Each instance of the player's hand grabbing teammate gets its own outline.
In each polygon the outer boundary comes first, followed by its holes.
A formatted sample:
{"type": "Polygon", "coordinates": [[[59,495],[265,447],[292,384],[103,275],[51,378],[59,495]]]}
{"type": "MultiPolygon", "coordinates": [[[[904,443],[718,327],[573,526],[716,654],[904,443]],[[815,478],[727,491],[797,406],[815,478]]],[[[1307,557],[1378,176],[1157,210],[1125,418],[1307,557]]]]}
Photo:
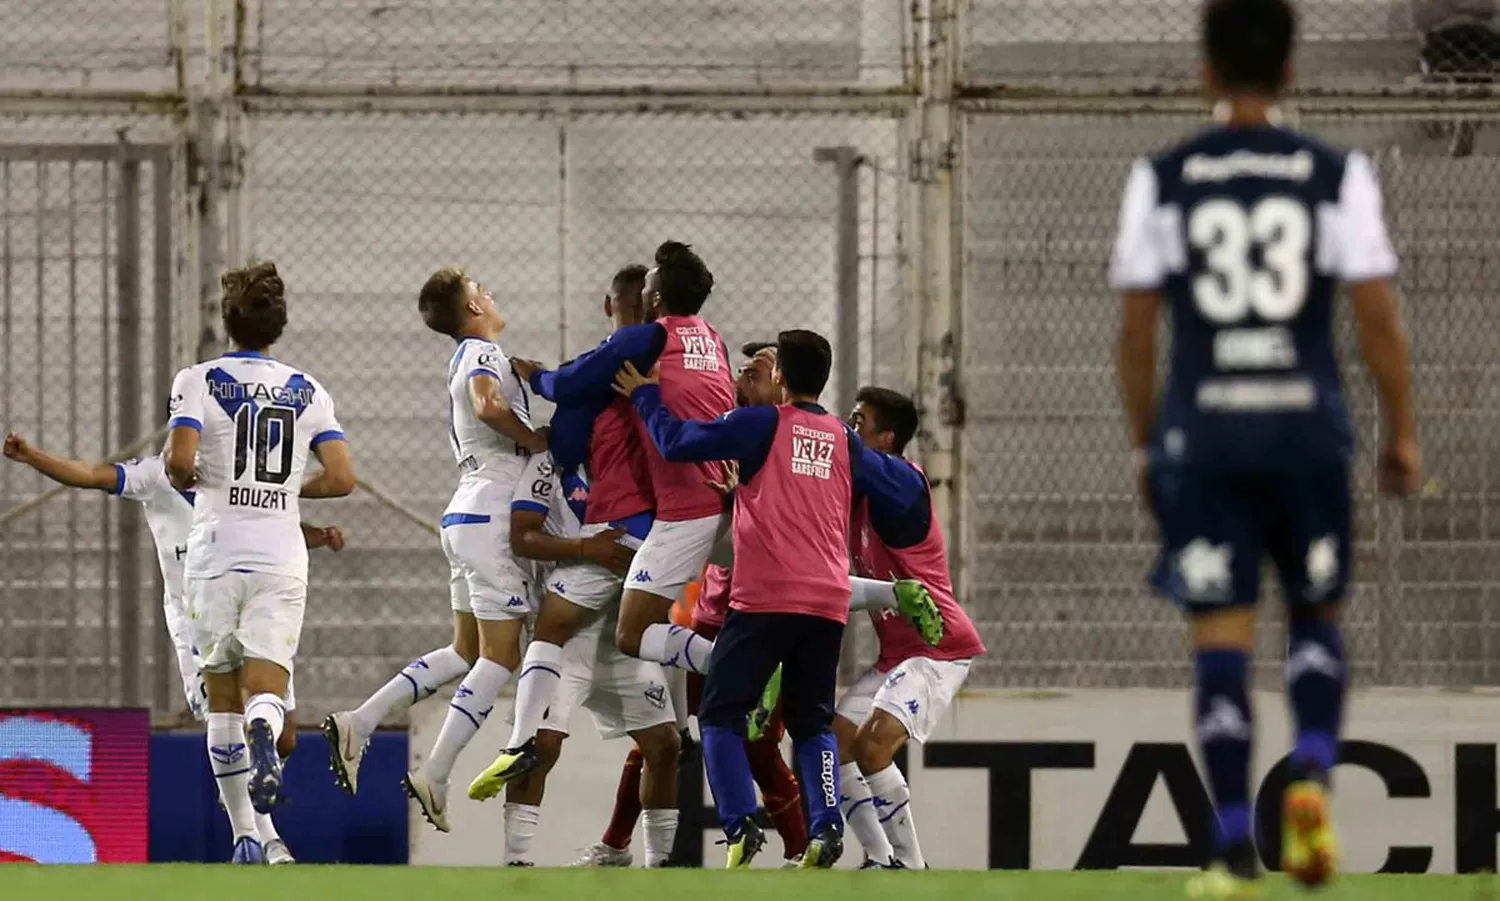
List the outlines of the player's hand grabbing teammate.
{"type": "Polygon", "coordinates": [[[339,527],[315,527],[305,531],[308,549],[327,548],[335,552],[341,551],[346,543],[339,527]]]}
{"type": "Polygon", "coordinates": [[[591,536],[579,539],[581,556],[586,560],[620,574],[627,573],[634,557],[634,551],[618,543],[618,539],[626,534],[625,530],[617,528],[610,528],[591,536]]]}
{"type": "Polygon", "coordinates": [[[643,375],[635,368],[633,364],[627,361],[617,374],[614,384],[615,391],[625,397],[630,398],[634,391],[639,387],[650,384],[659,384],[659,373],[654,368],[650,373],[643,375]]]}
{"type": "Polygon", "coordinates": [[[513,370],[522,381],[529,381],[534,372],[546,368],[538,362],[530,360],[518,358],[512,358],[510,362],[513,370]]]}

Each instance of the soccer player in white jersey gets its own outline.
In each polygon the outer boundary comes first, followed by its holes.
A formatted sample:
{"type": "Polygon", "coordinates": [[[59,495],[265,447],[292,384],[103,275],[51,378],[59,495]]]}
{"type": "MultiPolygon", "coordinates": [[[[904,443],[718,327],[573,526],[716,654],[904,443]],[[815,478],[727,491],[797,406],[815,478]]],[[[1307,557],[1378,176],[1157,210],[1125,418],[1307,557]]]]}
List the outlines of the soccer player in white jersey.
{"type": "MultiPolygon", "coordinates": [[[[560,686],[544,717],[537,738],[538,767],[506,785],[505,824],[506,859],[509,865],[530,865],[529,849],[536,832],[547,774],[556,763],[574,710],[580,704],[591,712],[597,729],[606,741],[628,735],[637,743],[645,764],[639,790],[645,821],[646,866],[666,866],[675,839],[677,823],[677,759],[680,748],[674,711],[661,665],[627,656],[618,650],[613,639],[619,606],[593,612],[577,634],[564,645],[560,686]]],[[[556,563],[591,562],[621,574],[627,572],[635,551],[618,543],[627,533],[615,528],[584,537],[581,525],[589,493],[587,483],[579,474],[560,474],[549,453],[534,455],[515,490],[510,523],[511,549],[518,558],[532,561],[538,584],[543,584],[556,563]]]]}
{"type": "Polygon", "coordinates": [[[1337,149],[1279,123],[1275,105],[1291,79],[1297,15],[1288,0],[1210,0],[1204,7],[1202,35],[1207,93],[1217,102],[1216,124],[1135,164],[1125,189],[1109,280],[1122,299],[1118,375],[1144,497],[1159,526],[1161,548],[1151,584],[1188,615],[1194,653],[1196,738],[1213,800],[1212,860],[1188,890],[1197,897],[1238,898],[1255,893],[1259,866],[1250,778],[1254,723],[1249,697],[1259,583],[1266,557],[1278,571],[1286,613],[1286,693],[1295,735],[1282,802],[1281,870],[1303,885],[1319,885],[1335,872],[1337,855],[1329,804],[1329,774],[1337,763],[1349,666],[1338,620],[1353,560],[1351,463],[1355,440],[1335,349],[1334,310],[1344,284],[1364,357],[1379,396],[1384,433],[1377,474],[1382,491],[1405,496],[1419,488],[1421,467],[1411,393],[1409,356],[1392,281],[1398,262],[1386,230],[1374,167],[1361,152],[1337,149]],[[1164,308],[1172,323],[1168,376],[1157,398],[1155,334],[1164,308]]]}
{"type": "MultiPolygon", "coordinates": [[[[157,456],[111,464],[58,457],[34,446],[17,433],[6,434],[3,456],[27,465],[48,478],[68,487],[97,490],[141,503],[156,550],[164,587],[163,604],[167,629],[173,644],[185,698],[194,718],[202,723],[207,715],[206,690],[200,670],[200,660],[192,643],[184,598],[183,560],[193,517],[193,493],[176,491],[167,479],[162,458],[157,456]]],[[[269,814],[256,814],[257,831],[268,865],[295,863],[269,814]]],[[[303,523],[301,529],[308,548],[327,547],[335,551],[342,549],[344,539],[338,527],[316,527],[303,523]]],[[[277,746],[278,755],[285,761],[295,747],[295,689],[290,674],[285,697],[287,726],[277,746]]]]}
{"type": "Polygon", "coordinates": [[[450,599],[454,617],[454,645],[431,652],[411,664],[356,711],[335,713],[323,723],[337,780],[349,793],[357,790],[358,763],[369,735],[387,713],[405,703],[413,703],[464,672],[433,749],[420,770],[407,773],[403,784],[430,824],[446,833],[448,780],[458,755],[483,724],[502,688],[520,663],[521,628],[534,607],[532,576],[509,555],[508,506],[529,454],[546,449],[546,434],[531,429],[528,394],[496,341],[507,325],[490,292],[453,266],[433,273],[419,293],[418,309],[426,326],[459,342],[449,366],[450,441],[460,480],[442,518],[442,546],[450,564],[450,599]]]}
{"type": "Polygon", "coordinates": [[[255,813],[269,813],[281,796],[281,766],[275,747],[285,727],[285,696],[300,637],[307,590],[307,550],[300,526],[299,497],[340,497],[352,492],[355,479],[351,455],[327,392],[309,375],[266,355],[280,337],[287,321],[284,285],[273,263],[265,262],[223,276],[222,319],[234,351],[178,372],[173,386],[166,470],[174,489],[196,491],[185,563],[187,611],[201,659],[208,698],[207,741],[209,757],[234,834],[234,863],[263,863],[265,854],[257,836],[255,813]],[[303,482],[309,454],[316,455],[324,469],[303,482]]]}

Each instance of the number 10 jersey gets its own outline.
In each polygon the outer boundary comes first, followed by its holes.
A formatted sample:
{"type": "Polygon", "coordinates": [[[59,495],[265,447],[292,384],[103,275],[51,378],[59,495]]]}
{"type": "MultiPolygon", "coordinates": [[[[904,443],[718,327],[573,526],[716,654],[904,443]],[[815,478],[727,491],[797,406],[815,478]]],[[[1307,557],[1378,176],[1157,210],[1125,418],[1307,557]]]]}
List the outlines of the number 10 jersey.
{"type": "Polygon", "coordinates": [[[324,441],[344,439],[330,396],[311,376],[256,352],[236,352],[184,369],[175,378],[170,405],[170,427],[191,427],[200,430],[193,520],[184,571],[188,579],[211,579],[233,570],[281,574],[306,581],[308,556],[300,528],[299,495],[310,451],[324,441]]]}
{"type": "Polygon", "coordinates": [[[1219,468],[1263,470],[1345,459],[1352,453],[1352,433],[1335,355],[1333,305],[1337,285],[1392,277],[1397,265],[1382,216],[1381,193],[1370,161],[1363,153],[1337,150],[1300,133],[1274,126],[1215,127],[1134,166],[1126,187],[1110,272],[1111,287],[1120,291],[1160,291],[1170,311],[1172,343],[1168,373],[1152,443],[1153,456],[1168,462],[1219,468]]]}

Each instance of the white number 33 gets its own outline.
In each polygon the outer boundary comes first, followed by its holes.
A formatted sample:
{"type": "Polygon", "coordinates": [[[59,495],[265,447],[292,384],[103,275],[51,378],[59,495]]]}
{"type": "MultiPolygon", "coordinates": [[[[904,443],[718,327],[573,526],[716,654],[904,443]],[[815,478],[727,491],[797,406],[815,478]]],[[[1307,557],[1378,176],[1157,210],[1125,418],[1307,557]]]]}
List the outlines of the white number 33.
{"type": "Polygon", "coordinates": [[[1208,200],[1194,207],[1188,219],[1188,242],[1203,253],[1207,268],[1192,281],[1195,300],[1200,314],[1217,325],[1240,322],[1252,312],[1267,322],[1287,321],[1300,312],[1306,298],[1308,277],[1308,250],[1311,238],[1311,220],[1305,204],[1287,196],[1271,196],[1258,201],[1249,211],[1233,200],[1220,198],[1208,200]],[[1252,243],[1260,248],[1261,265],[1256,267],[1251,258],[1252,243]]]}

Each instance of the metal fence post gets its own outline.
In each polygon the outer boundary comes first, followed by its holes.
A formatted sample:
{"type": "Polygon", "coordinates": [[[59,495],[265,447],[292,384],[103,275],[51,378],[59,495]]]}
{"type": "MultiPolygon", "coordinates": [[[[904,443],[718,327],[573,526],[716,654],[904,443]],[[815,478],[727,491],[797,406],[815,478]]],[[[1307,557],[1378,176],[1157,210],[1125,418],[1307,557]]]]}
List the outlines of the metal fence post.
{"type": "Polygon", "coordinates": [[[835,214],[836,330],[834,356],[837,379],[836,412],[842,416],[852,410],[860,380],[859,331],[859,170],[866,160],[859,151],[849,146],[814,148],[814,161],[833,164],[838,182],[838,200],[835,214]]]}
{"type": "Polygon", "coordinates": [[[958,237],[955,168],[957,123],[952,101],[957,66],[955,21],[957,0],[931,0],[918,6],[916,22],[920,60],[917,136],[910,150],[915,193],[917,264],[911,268],[911,295],[917,302],[919,329],[918,372],[918,405],[923,418],[919,433],[921,461],[931,482],[935,515],[947,528],[949,555],[956,589],[962,592],[965,581],[964,564],[966,557],[962,495],[956,488],[962,479],[961,431],[964,407],[959,389],[961,326],[956,271],[958,237]]]}
{"type": "MultiPolygon", "coordinates": [[[[141,247],[140,218],[141,163],[128,154],[129,146],[122,141],[118,183],[115,273],[119,319],[116,381],[119,398],[118,434],[126,441],[141,434],[141,336],[140,257],[141,247]]],[[[116,539],[120,552],[119,590],[115,597],[118,627],[119,701],[128,706],[138,706],[144,701],[141,686],[141,516],[139,505],[126,503],[116,514],[116,539]]]]}

